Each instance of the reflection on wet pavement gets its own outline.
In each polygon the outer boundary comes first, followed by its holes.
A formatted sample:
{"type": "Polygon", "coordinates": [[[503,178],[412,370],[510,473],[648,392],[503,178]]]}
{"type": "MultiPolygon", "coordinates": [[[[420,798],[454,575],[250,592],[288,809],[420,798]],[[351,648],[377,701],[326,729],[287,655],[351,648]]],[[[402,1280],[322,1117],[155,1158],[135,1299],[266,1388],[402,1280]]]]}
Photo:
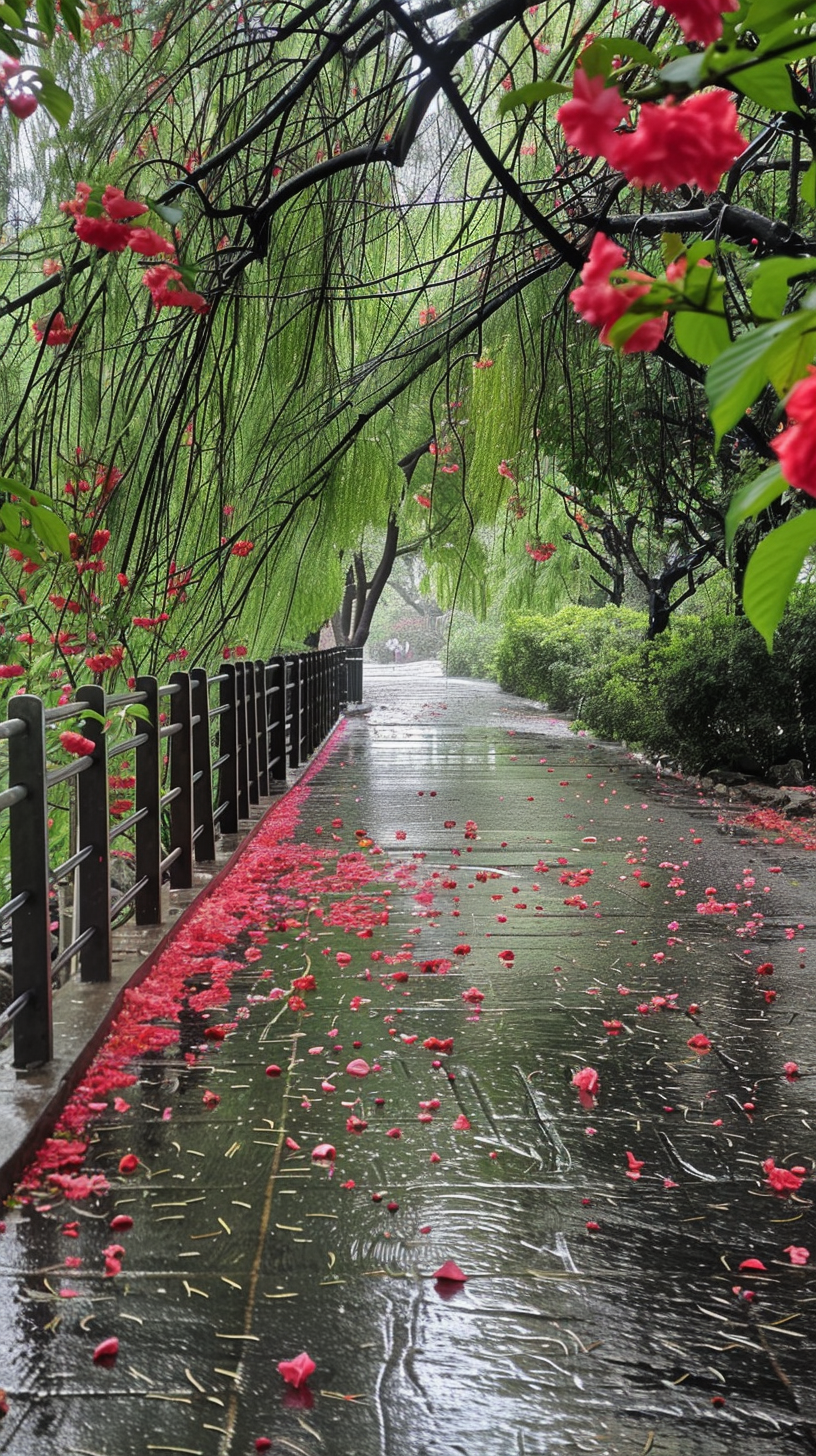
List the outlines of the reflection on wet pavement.
{"type": "Polygon", "coordinates": [[[484,684],[452,683],[406,667],[367,674],[371,714],[351,721],[311,780],[270,813],[226,884],[180,930],[43,1154],[0,1239],[0,1307],[5,1333],[0,1382],[8,1392],[0,1451],[28,1456],[47,1447],[69,1456],[142,1456],[150,1451],[236,1456],[256,1449],[333,1456],[539,1456],[565,1451],[617,1456],[774,1456],[816,1449],[814,1378],[813,1043],[811,861],[799,846],[756,842],[679,780],[661,780],[619,749],[594,745],[543,713],[484,684]],[[317,1369],[299,1389],[284,1382],[276,1366],[307,1351],[317,1369]],[[94,1363],[94,1350],[109,1336],[120,1342],[111,1364],[94,1363]],[[583,1068],[599,1074],[596,1096],[571,1081],[583,1068]],[[433,1278],[449,1259],[468,1277],[464,1282],[433,1278]]]}

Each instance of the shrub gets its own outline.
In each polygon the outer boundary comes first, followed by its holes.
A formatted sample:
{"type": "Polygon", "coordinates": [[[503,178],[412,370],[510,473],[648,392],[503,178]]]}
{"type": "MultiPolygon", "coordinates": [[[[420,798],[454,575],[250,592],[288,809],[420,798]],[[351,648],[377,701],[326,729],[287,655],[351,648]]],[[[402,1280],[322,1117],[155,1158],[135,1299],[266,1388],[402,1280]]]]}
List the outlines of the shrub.
{"type": "Polygon", "coordinates": [[[447,640],[447,648],[443,655],[445,670],[449,675],[475,679],[494,680],[496,674],[494,658],[500,635],[500,628],[495,623],[479,622],[474,618],[457,614],[453,619],[447,640]]]}
{"type": "Polygon", "coordinates": [[[669,630],[650,643],[644,639],[646,615],[625,610],[569,608],[550,618],[517,617],[509,621],[496,653],[500,685],[522,694],[546,700],[551,708],[579,715],[583,725],[599,735],[672,755],[690,772],[718,765],[762,768],[794,756],[803,759],[810,776],[816,763],[816,589],[806,585],[797,590],[779,633],[773,657],[747,620],[718,611],[703,617],[689,615],[675,618],[669,630]]]}

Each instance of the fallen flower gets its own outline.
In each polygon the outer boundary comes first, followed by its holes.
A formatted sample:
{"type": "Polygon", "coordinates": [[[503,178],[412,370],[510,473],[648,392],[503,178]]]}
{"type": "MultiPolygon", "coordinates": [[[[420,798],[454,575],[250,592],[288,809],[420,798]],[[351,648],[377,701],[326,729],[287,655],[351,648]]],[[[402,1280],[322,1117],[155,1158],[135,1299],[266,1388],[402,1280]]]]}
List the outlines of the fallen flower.
{"type": "Polygon", "coordinates": [[[571,1085],[591,1096],[597,1095],[600,1087],[600,1078],[598,1073],[594,1068],[584,1067],[575,1072],[571,1080],[571,1085]]]}
{"type": "Polygon", "coordinates": [[[441,1281],[462,1283],[467,1281],[469,1277],[464,1273],[454,1261],[448,1260],[436,1271],[432,1277],[441,1281]]]}
{"type": "Polygon", "coordinates": [[[758,1258],[748,1258],[740,1263],[738,1267],[740,1272],[745,1270],[762,1271],[766,1271],[766,1266],[758,1258]]]}
{"type": "Polygon", "coordinates": [[[807,1264],[810,1258],[810,1252],[806,1247],[802,1246],[790,1245],[783,1251],[789,1255],[791,1264],[801,1266],[807,1264]]]}
{"type": "Polygon", "coordinates": [[[701,1033],[698,1033],[688,1039],[687,1045],[694,1051],[700,1055],[704,1055],[712,1050],[712,1044],[707,1036],[701,1033]]]}
{"type": "Polygon", "coordinates": [[[336,1150],[333,1145],[326,1143],[322,1143],[315,1146],[312,1152],[311,1156],[313,1160],[324,1161],[332,1161],[336,1156],[336,1150]]]}
{"type": "Polygon", "coordinates": [[[776,1165],[773,1158],[769,1158],[762,1163],[762,1168],[766,1176],[766,1181],[775,1192],[785,1195],[798,1191],[804,1181],[805,1173],[803,1169],[794,1168],[789,1170],[776,1165]]]}
{"type": "Polygon", "coordinates": [[[284,1360],[278,1363],[277,1369],[285,1381],[295,1389],[299,1389],[305,1384],[316,1369],[315,1363],[306,1352],[302,1353],[290,1360],[284,1360]]]}
{"type": "Polygon", "coordinates": [[[117,1337],[108,1337],[97,1345],[93,1353],[93,1359],[94,1363],[103,1364],[114,1364],[119,1350],[119,1342],[117,1337]]]}
{"type": "Polygon", "coordinates": [[[640,1179],[641,1175],[641,1171],[644,1165],[644,1161],[637,1159],[631,1151],[627,1151],[626,1156],[628,1164],[628,1170],[626,1176],[634,1180],[640,1179]]]}
{"type": "Polygon", "coordinates": [[[136,1171],[139,1165],[139,1161],[136,1155],[132,1153],[127,1153],[120,1159],[118,1167],[120,1173],[127,1175],[131,1174],[136,1171]]]}
{"type": "Polygon", "coordinates": [[[360,1078],[367,1076],[370,1072],[371,1068],[367,1062],[362,1058],[357,1058],[350,1061],[346,1068],[347,1074],[360,1078]]]}

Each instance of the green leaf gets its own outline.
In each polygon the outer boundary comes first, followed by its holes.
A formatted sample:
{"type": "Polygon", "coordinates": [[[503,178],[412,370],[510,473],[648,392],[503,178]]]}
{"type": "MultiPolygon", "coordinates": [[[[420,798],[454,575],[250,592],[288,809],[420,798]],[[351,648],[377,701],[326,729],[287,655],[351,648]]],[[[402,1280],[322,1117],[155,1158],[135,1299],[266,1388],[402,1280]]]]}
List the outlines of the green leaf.
{"type": "Polygon", "coordinates": [[[52,41],[57,21],[57,13],[55,0],[36,0],[36,8],[37,16],[40,27],[46,35],[48,40],[52,41]]]}
{"type": "Polygon", "coordinates": [[[22,532],[22,518],[20,510],[14,504],[6,503],[0,509],[0,519],[5,530],[18,539],[22,532]]]}
{"type": "Polygon", "coordinates": [[[17,44],[11,37],[9,33],[0,27],[0,50],[15,59],[21,59],[21,51],[17,44]]]}
{"type": "Polygon", "coordinates": [[[687,87],[692,90],[698,89],[702,82],[705,59],[705,52],[684,55],[675,60],[671,61],[660,70],[660,79],[670,86],[687,87]]]}
{"type": "Polygon", "coordinates": [[[786,490],[787,484],[782,475],[780,463],[776,463],[765,470],[755,479],[742,487],[732,498],[725,521],[725,535],[726,547],[729,551],[739,525],[763,511],[786,490]]]}
{"type": "Polygon", "coordinates": [[[63,21],[72,36],[78,41],[82,40],[81,17],[84,6],[78,5],[72,0],[61,0],[60,12],[63,21]]]}
{"type": "Polygon", "coordinates": [[[66,559],[70,557],[70,551],[69,532],[66,523],[53,511],[40,506],[33,506],[31,510],[31,519],[32,529],[37,537],[46,548],[61,555],[66,559]]]}
{"type": "Polygon", "coordinates": [[[816,208],[816,161],[814,161],[802,178],[800,184],[800,197],[804,204],[812,208],[816,208]]]}
{"type": "Polygon", "coordinates": [[[626,312],[613,326],[609,331],[608,342],[615,350],[621,350],[643,324],[652,319],[657,319],[661,317],[664,311],[662,304],[650,308],[644,306],[644,300],[638,300],[639,308],[635,305],[626,312]]]}
{"type": "Polygon", "coordinates": [[[772,651],[774,633],[782,619],[790,593],[796,582],[808,553],[816,541],[816,510],[807,510],[777,528],[761,541],[750,558],[743,583],[743,605],[746,615],[772,651]]]}
{"type": "Polygon", "coordinates": [[[778,0],[754,0],[749,9],[746,21],[747,27],[760,35],[769,24],[777,27],[783,20],[799,15],[806,16],[811,13],[816,13],[816,0],[778,0]]]}
{"type": "Polygon", "coordinates": [[[7,0],[7,4],[16,17],[16,25],[24,25],[26,20],[27,5],[26,0],[7,0]]]}
{"type": "MultiPolygon", "coordinates": [[[[168,224],[173,227],[178,226],[183,220],[183,213],[180,209],[157,201],[153,201],[146,198],[145,201],[150,210],[160,217],[168,224]]],[[[508,93],[509,96],[518,93],[508,93]]]]}
{"type": "Polygon", "coordinates": [[[16,30],[19,25],[19,18],[15,12],[8,4],[0,4],[0,22],[16,30]]]}
{"type": "Polygon", "coordinates": [[[626,37],[604,36],[596,39],[581,52],[581,67],[590,78],[600,74],[608,77],[612,74],[614,60],[619,57],[645,66],[654,67],[657,62],[656,54],[642,43],[626,37]]]}
{"type": "Polygon", "coordinates": [[[666,268],[685,251],[685,244],[681,234],[672,232],[662,233],[660,245],[661,258],[666,268]]]}
{"type": "Polygon", "coordinates": [[[68,92],[51,80],[43,80],[38,91],[38,98],[40,102],[53,118],[59,126],[66,126],[73,112],[73,100],[68,92]]]}
{"type": "Polygon", "coordinates": [[[787,257],[774,257],[762,261],[756,265],[748,279],[751,284],[751,307],[756,318],[774,319],[782,317],[790,285],[795,279],[816,271],[816,258],[805,258],[798,260],[787,257]]]}
{"type": "Polygon", "coordinates": [[[773,367],[773,358],[787,338],[796,338],[816,327],[816,319],[811,319],[806,311],[800,310],[796,314],[748,331],[742,335],[714,361],[707,372],[706,383],[710,417],[718,446],[726,432],[739,422],[746,410],[756,399],[770,379],[773,367]]]}
{"type": "Polygon", "coordinates": [[[734,87],[749,99],[770,110],[800,114],[800,109],[794,97],[791,77],[784,60],[777,60],[751,66],[733,75],[730,80],[734,87]]]}
{"type": "Polygon", "coordinates": [[[691,359],[703,365],[710,365],[728,348],[731,341],[729,326],[725,317],[697,312],[681,310],[674,315],[675,340],[680,349],[691,359]]]}
{"type": "Polygon", "coordinates": [[[0,490],[12,495],[21,495],[27,498],[32,492],[18,481],[10,478],[0,477],[0,490]]]}

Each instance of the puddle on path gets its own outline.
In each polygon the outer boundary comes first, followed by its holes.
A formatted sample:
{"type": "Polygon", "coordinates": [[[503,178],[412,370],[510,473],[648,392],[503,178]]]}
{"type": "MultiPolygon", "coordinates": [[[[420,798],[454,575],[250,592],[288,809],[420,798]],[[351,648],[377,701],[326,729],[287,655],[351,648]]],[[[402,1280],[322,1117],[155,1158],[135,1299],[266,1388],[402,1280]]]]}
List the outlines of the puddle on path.
{"type": "Polygon", "coordinates": [[[0,1424],[0,1452],[28,1456],[47,1447],[70,1456],[142,1456],[155,1451],[241,1456],[266,1437],[273,1452],[360,1456],[538,1456],[569,1451],[619,1456],[774,1456],[816,1449],[813,1264],[794,1265],[785,1249],[816,1246],[811,1200],[814,1135],[812,920],[802,852],[736,840],[686,787],[659,782],[620,751],[593,745],[493,689],[426,678],[419,672],[370,676],[371,716],[353,721],[316,777],[270,816],[220,897],[207,900],[139,994],[135,1020],[108,1052],[66,1126],[80,1148],[48,1147],[62,1178],[104,1177],[110,1190],[78,1200],[43,1177],[0,1235],[0,1311],[8,1413],[0,1424]],[[290,1389],[275,1367],[306,1349],[317,1365],[306,1389],[290,1389]],[[762,1162],[807,1171],[801,1188],[784,1197],[767,1186],[762,1162]],[[570,1078],[583,1066],[600,1073],[597,1103],[584,1108],[570,1078]],[[114,1366],[94,1365],[93,1350],[108,1335],[120,1340],[114,1366]],[[433,1280],[446,1259],[469,1275],[461,1286],[433,1280]],[[333,1162],[311,1158],[320,1143],[337,1149],[333,1162]],[[699,1033],[713,1045],[700,1056],[687,1043],[699,1033]],[[363,1078],[345,1069],[361,1057],[373,1069],[363,1078]],[[701,915],[698,903],[738,907],[701,915]]]}

